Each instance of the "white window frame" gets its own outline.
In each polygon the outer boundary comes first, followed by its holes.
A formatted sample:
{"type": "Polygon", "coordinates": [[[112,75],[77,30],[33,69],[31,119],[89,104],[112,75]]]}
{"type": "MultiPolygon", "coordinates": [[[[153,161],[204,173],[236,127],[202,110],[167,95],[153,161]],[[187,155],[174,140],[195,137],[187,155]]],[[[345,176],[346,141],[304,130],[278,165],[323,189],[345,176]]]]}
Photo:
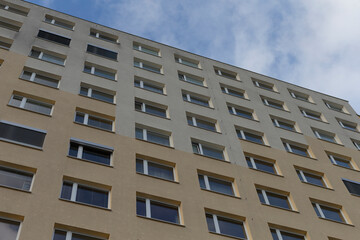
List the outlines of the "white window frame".
{"type": "Polygon", "coordinates": [[[218,178],[211,176],[205,175],[207,174],[198,173],[198,175],[202,175],[204,178],[205,188],[206,190],[218,193],[220,192],[216,191],[215,191],[210,188],[210,186],[209,177],[216,180],[220,180],[221,181],[230,183],[232,188],[233,193],[234,194],[229,196],[237,196],[234,185],[234,183],[235,182],[226,180],[219,178],[218,178]]]}
{"type": "MultiPolygon", "coordinates": [[[[232,91],[240,93],[244,96],[243,97],[237,96],[235,97],[243,98],[241,99],[246,99],[245,94],[244,92],[241,92],[237,90],[235,90],[231,88],[230,88],[232,91]]],[[[225,93],[229,95],[233,96],[235,95],[230,94],[229,92],[229,88],[225,86],[221,86],[221,88],[224,88],[225,93]]]]}
{"type": "Polygon", "coordinates": [[[140,59],[136,60],[134,58],[134,67],[138,67],[138,68],[149,71],[155,73],[159,74],[163,74],[162,71],[162,66],[160,67],[147,63],[145,63],[141,60],[140,59]],[[144,65],[146,65],[152,68],[157,69],[160,71],[154,71],[146,69],[146,68],[144,69],[144,65]],[[135,66],[135,62],[139,63],[139,66],[135,66]]]}
{"type": "Polygon", "coordinates": [[[277,195],[282,196],[287,198],[287,201],[289,205],[290,209],[287,210],[290,210],[294,211],[295,210],[293,204],[290,200],[288,195],[281,194],[277,192],[265,190],[260,188],[256,188],[256,189],[261,191],[263,197],[266,205],[276,207],[283,209],[287,209],[285,208],[283,208],[275,205],[271,205],[267,196],[267,193],[271,193],[277,195]]]}
{"type": "MultiPolygon", "coordinates": [[[[205,86],[205,82],[204,80],[200,80],[186,75],[187,74],[182,73],[178,73],[178,75],[182,75],[183,76],[183,81],[187,82],[188,83],[194,84],[200,86],[205,86]],[[188,80],[187,79],[187,78],[191,78],[195,80],[195,81],[199,81],[203,84],[199,85],[201,84],[196,84],[188,80]]],[[[182,79],[179,78],[179,80],[182,80],[182,79]]]]}
{"type": "Polygon", "coordinates": [[[144,53],[151,54],[149,55],[158,56],[159,58],[160,54],[160,52],[157,48],[157,50],[154,50],[155,48],[152,49],[152,47],[140,44],[141,43],[133,43],[133,49],[140,51],[144,53]],[[143,47],[144,48],[157,53],[156,55],[154,54],[147,53],[146,51],[143,51],[143,47]]]}
{"type": "MultiPolygon", "coordinates": [[[[344,223],[349,224],[347,219],[343,213],[341,208],[337,208],[327,205],[320,204],[316,202],[312,202],[313,205],[314,203],[319,213],[321,218],[333,221],[336,221],[331,219],[325,217],[325,216],[321,208],[321,206],[327,207],[335,210],[338,210],[341,216],[344,220],[344,223]]],[[[336,222],[338,222],[337,220],[336,222]]]]}
{"type": "Polygon", "coordinates": [[[199,69],[200,69],[198,61],[194,60],[189,60],[183,59],[183,58],[179,56],[175,56],[176,62],[177,62],[184,65],[192,67],[199,69]],[[187,62],[192,63],[194,65],[196,65],[196,67],[185,63],[183,63],[183,60],[187,62]]]}
{"type": "MultiPolygon", "coordinates": [[[[217,68],[215,68],[216,74],[220,76],[223,76],[222,71],[221,69],[217,68]]],[[[235,73],[236,74],[229,72],[226,73],[229,75],[235,74],[233,76],[234,81],[235,80],[239,80],[237,78],[237,74],[235,73]]],[[[224,77],[227,78],[229,77],[224,77]]],[[[226,72],[225,70],[224,72],[226,72]]]]}
{"type": "Polygon", "coordinates": [[[72,234],[74,233],[85,237],[89,237],[94,238],[98,240],[108,240],[104,238],[95,237],[92,235],[85,234],[77,232],[74,232],[58,228],[55,228],[54,230],[52,239],[54,239],[55,233],[56,229],[57,230],[61,231],[66,232],[66,236],[65,240],[72,240],[72,234]]]}
{"type": "MultiPolygon", "coordinates": [[[[45,115],[52,116],[53,111],[54,107],[54,105],[52,104],[47,103],[43,102],[40,101],[35,99],[29,98],[26,97],[21,95],[13,94],[10,101],[12,101],[12,100],[14,96],[22,97],[22,99],[20,105],[17,107],[19,108],[34,112],[39,113],[45,115]],[[27,109],[26,107],[25,109],[26,102],[29,100],[41,103],[41,104],[51,106],[51,109],[49,114],[50,115],[46,114],[39,112],[27,109]]],[[[12,104],[11,106],[13,106],[12,104]]],[[[16,107],[15,105],[14,107],[16,107]]]]}
{"type": "Polygon", "coordinates": [[[201,106],[205,106],[204,105],[196,103],[195,103],[192,101],[192,97],[198,98],[200,100],[205,101],[209,104],[208,105],[207,107],[211,107],[210,105],[210,101],[201,97],[193,96],[189,93],[184,93],[182,94],[186,96],[186,100],[187,102],[191,102],[191,103],[196,104],[201,106]]]}
{"type": "Polygon", "coordinates": [[[91,28],[90,31],[90,36],[95,37],[95,38],[109,42],[116,43],[114,44],[119,44],[118,40],[119,39],[112,36],[110,37],[105,35],[107,34],[104,34],[104,32],[99,31],[95,29],[91,28]],[[103,35],[104,36],[111,39],[112,37],[113,41],[99,37],[101,36],[99,35],[103,35]],[[96,35],[91,35],[91,32],[94,32],[95,34],[96,35]]]}
{"type": "Polygon", "coordinates": [[[275,173],[273,174],[279,175],[279,172],[275,163],[267,161],[266,161],[259,159],[256,158],[256,159],[250,156],[245,156],[249,158],[253,169],[261,171],[266,172],[266,171],[261,170],[257,168],[255,160],[264,162],[268,163],[272,163],[273,165],[273,166],[275,173]]]}
{"type": "Polygon", "coordinates": [[[331,104],[333,103],[327,102],[325,100],[325,105],[330,109],[338,112],[342,112],[343,114],[344,110],[344,106],[343,106],[339,104],[341,107],[341,108],[339,111],[336,107],[332,107],[331,104]]]}
{"type": "MultiPolygon", "coordinates": [[[[215,233],[226,236],[230,236],[229,235],[221,233],[221,232],[218,220],[218,214],[206,213],[206,215],[212,215],[212,217],[214,224],[215,229],[215,233]]],[[[244,240],[248,239],[248,232],[244,221],[239,220],[227,217],[219,216],[220,217],[226,219],[228,219],[230,221],[234,221],[242,224],[244,230],[245,236],[244,240]]],[[[235,238],[237,238],[236,236],[235,238]]]]}
{"type": "Polygon", "coordinates": [[[118,80],[117,79],[117,73],[114,73],[107,70],[104,70],[100,68],[96,67],[92,65],[86,65],[86,63],[84,69],[85,67],[89,68],[89,67],[91,68],[90,73],[91,74],[98,77],[108,79],[114,81],[118,80]],[[114,79],[102,76],[100,76],[96,74],[95,73],[95,69],[99,69],[101,71],[109,73],[114,74],[114,79]]]}
{"type": "Polygon", "coordinates": [[[114,121],[109,119],[105,118],[90,114],[79,111],[75,111],[75,113],[74,122],[82,124],[88,126],[103,130],[109,131],[113,132],[114,130],[114,121]],[[88,124],[89,117],[93,117],[99,119],[108,121],[112,123],[111,126],[112,124],[111,130],[105,129],[104,129],[100,127],[93,126],[88,124]],[[79,114],[77,113],[85,115],[84,116],[84,122],[82,123],[76,121],[76,115],[79,114]]]}
{"type": "MultiPolygon", "coordinates": [[[[297,93],[296,93],[292,91],[290,91],[290,95],[294,98],[300,100],[310,102],[309,100],[309,96],[305,94],[303,94],[303,98],[306,98],[306,100],[301,98],[298,98],[297,95],[297,93]]],[[[298,94],[298,95],[302,95],[300,94],[298,94]]],[[[298,96],[300,97],[302,96],[298,96]]]]}
{"type": "Polygon", "coordinates": [[[340,165],[338,165],[335,159],[336,158],[338,158],[344,161],[350,162],[349,163],[349,165],[352,167],[347,169],[352,169],[354,170],[355,168],[353,163],[352,160],[345,159],[341,157],[335,156],[331,154],[328,154],[329,157],[331,162],[335,165],[338,166],[343,167],[340,165]]]}
{"type": "MultiPolygon", "coordinates": [[[[318,185],[308,182],[308,181],[305,175],[303,170],[299,169],[296,169],[296,171],[298,171],[300,173],[301,177],[300,181],[301,180],[303,182],[317,186],[318,186],[318,185]]],[[[316,174],[308,172],[305,171],[305,173],[312,175],[314,175],[320,177],[325,186],[321,186],[324,187],[329,188],[329,187],[323,176],[321,175],[316,174]]]]}
{"type": "Polygon", "coordinates": [[[277,236],[279,240],[283,240],[283,238],[281,232],[289,233],[292,234],[296,235],[301,236],[305,239],[303,240],[307,240],[307,237],[303,235],[298,234],[293,232],[281,230],[273,228],[270,229],[276,230],[275,231],[277,236]]]}

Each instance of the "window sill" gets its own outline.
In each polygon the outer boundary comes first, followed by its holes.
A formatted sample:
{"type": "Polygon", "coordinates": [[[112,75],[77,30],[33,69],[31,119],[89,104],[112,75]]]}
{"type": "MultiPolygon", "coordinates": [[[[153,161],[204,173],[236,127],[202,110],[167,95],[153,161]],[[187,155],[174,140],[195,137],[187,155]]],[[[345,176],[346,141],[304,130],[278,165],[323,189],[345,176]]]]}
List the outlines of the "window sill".
{"type": "Polygon", "coordinates": [[[70,203],[78,204],[83,206],[92,207],[98,209],[109,211],[113,211],[109,208],[107,208],[93,205],[79,202],[73,201],[72,201],[65,199],[59,198],[59,200],[70,203]]]}
{"type": "Polygon", "coordinates": [[[302,181],[301,182],[308,185],[317,187],[329,190],[334,191],[334,189],[327,187],[322,186],[310,183],[302,181]]]}
{"type": "Polygon", "coordinates": [[[145,217],[146,216],[136,215],[138,217],[144,219],[151,220],[157,222],[164,223],[172,225],[181,227],[185,227],[185,225],[171,222],[166,221],[158,219],[145,217]]]}
{"type": "Polygon", "coordinates": [[[235,113],[231,113],[229,112],[231,115],[245,119],[252,121],[259,122],[261,121],[252,118],[242,117],[244,116],[233,114],[235,113]]]}
{"type": "Polygon", "coordinates": [[[201,188],[201,190],[208,192],[213,193],[224,196],[229,197],[231,197],[237,199],[241,199],[241,197],[235,195],[231,195],[223,193],[218,192],[211,190],[201,188]]]}
{"type": "Polygon", "coordinates": [[[137,140],[148,143],[153,144],[164,147],[172,149],[176,149],[172,146],[169,146],[153,142],[148,141],[146,140],[135,138],[137,140]]]}
{"type": "Polygon", "coordinates": [[[308,156],[306,156],[298,154],[291,152],[286,151],[287,153],[302,157],[313,160],[318,160],[318,159],[308,156]]]}
{"type": "Polygon", "coordinates": [[[317,119],[306,116],[303,115],[304,117],[315,121],[321,122],[326,124],[330,124],[329,123],[322,120],[317,119]]]}
{"type": "Polygon", "coordinates": [[[222,162],[229,163],[230,163],[230,162],[224,159],[220,159],[204,155],[197,153],[193,153],[193,154],[203,157],[208,158],[222,162]]]}
{"type": "Polygon", "coordinates": [[[98,165],[107,167],[114,168],[112,165],[109,165],[93,161],[85,159],[75,157],[68,155],[66,156],[69,158],[74,159],[82,161],[89,163],[97,164],[98,165]]]}
{"type": "Polygon", "coordinates": [[[214,110],[214,107],[207,106],[192,102],[191,101],[183,100],[185,102],[196,105],[210,109],[214,110]]]}
{"type": "Polygon", "coordinates": [[[65,67],[65,64],[62,65],[62,64],[55,63],[41,59],[35,57],[29,56],[29,58],[35,59],[40,61],[52,64],[58,66],[65,67]]]}
{"type": "Polygon", "coordinates": [[[248,140],[239,138],[239,140],[240,140],[251,143],[266,147],[271,148],[271,146],[269,145],[262,144],[248,140]]]}
{"type": "Polygon", "coordinates": [[[324,220],[335,223],[342,224],[347,226],[356,227],[352,224],[350,224],[345,222],[341,222],[334,220],[329,219],[320,217],[318,215],[318,218],[324,220]]]}
{"type": "Polygon", "coordinates": [[[11,140],[6,139],[4,138],[0,138],[0,141],[3,141],[9,143],[18,145],[23,146],[29,148],[38,150],[43,151],[43,148],[41,147],[39,147],[23,143],[11,140]]]}
{"type": "Polygon", "coordinates": [[[167,94],[163,93],[161,93],[149,90],[145,88],[137,87],[139,86],[133,86],[136,88],[144,90],[150,92],[165,96],[167,96],[167,94]]]}
{"type": "Polygon", "coordinates": [[[166,181],[167,182],[179,184],[181,184],[177,181],[175,181],[162,178],[150,175],[144,174],[139,172],[135,172],[138,174],[142,176],[150,177],[153,178],[166,181]]]}
{"type": "Polygon", "coordinates": [[[207,89],[208,89],[208,87],[204,85],[200,85],[187,81],[179,79],[182,83],[183,82],[196,86],[201,87],[207,89]]]}
{"type": "Polygon", "coordinates": [[[116,59],[111,58],[96,54],[95,54],[91,52],[86,51],[86,53],[94,56],[103,58],[114,62],[118,62],[118,60],[116,59]]]}
{"type": "Polygon", "coordinates": [[[195,69],[200,70],[204,70],[202,68],[198,67],[196,67],[188,65],[175,61],[177,63],[183,66],[185,66],[195,69]]]}
{"type": "Polygon", "coordinates": [[[23,110],[27,112],[29,112],[41,115],[43,116],[52,117],[52,115],[48,115],[48,114],[41,113],[34,111],[23,108],[18,107],[10,105],[11,104],[7,104],[7,106],[13,108],[23,110]]]}
{"type": "Polygon", "coordinates": [[[356,172],[360,172],[360,170],[355,169],[353,168],[349,168],[345,167],[332,163],[333,165],[344,169],[351,170],[356,172]]]}
{"type": "Polygon", "coordinates": [[[140,110],[135,109],[136,112],[138,112],[153,116],[163,119],[168,120],[172,120],[170,118],[159,116],[158,115],[146,112],[144,112],[140,110]]]}
{"type": "Polygon", "coordinates": [[[245,240],[249,238],[241,238],[234,236],[223,234],[209,231],[209,233],[224,237],[235,239],[245,240]]]}
{"type": "Polygon", "coordinates": [[[99,77],[97,78],[101,78],[109,80],[116,82],[118,81],[115,79],[110,78],[102,76],[99,76],[95,74],[90,73],[83,71],[83,73],[88,74],[92,76],[99,77]]]}
{"type": "Polygon", "coordinates": [[[274,208],[283,210],[295,213],[298,213],[299,215],[300,212],[296,210],[290,209],[288,209],[272,205],[264,204],[266,203],[261,203],[262,205],[274,208]]]}
{"type": "Polygon", "coordinates": [[[57,25],[47,22],[43,20],[42,22],[53,26],[58,27],[62,29],[68,30],[73,32],[74,31],[74,27],[71,29],[67,28],[57,25]]]}
{"type": "Polygon", "coordinates": [[[95,39],[101,40],[107,42],[112,43],[118,45],[120,45],[120,42],[107,40],[105,39],[94,37],[96,36],[88,35],[91,37],[95,39]]]}
{"type": "Polygon", "coordinates": [[[31,191],[29,190],[25,190],[13,187],[2,185],[0,185],[0,188],[4,188],[17,191],[31,194],[31,191]]]}
{"type": "Polygon", "coordinates": [[[61,46],[65,47],[70,48],[70,44],[68,45],[63,44],[53,41],[49,40],[45,38],[43,38],[36,36],[36,39],[40,39],[45,41],[48,42],[61,46]]]}
{"type": "Polygon", "coordinates": [[[116,103],[113,103],[98,99],[87,96],[81,94],[77,94],[80,96],[91,99],[102,102],[107,103],[112,105],[116,105],[116,103]]]}
{"type": "Polygon", "coordinates": [[[276,128],[282,129],[289,132],[297,133],[298,134],[303,135],[303,133],[301,132],[291,130],[279,127],[274,125],[276,128]]]}
{"type": "Polygon", "coordinates": [[[160,55],[156,55],[152,54],[142,51],[141,51],[137,49],[133,49],[135,48],[132,49],[138,52],[146,54],[152,56],[160,58],[162,57],[160,55]]]}
{"type": "Polygon", "coordinates": [[[139,67],[135,66],[133,67],[144,70],[150,72],[161,75],[165,75],[161,72],[158,72],[154,71],[139,67]]]}
{"type": "Polygon", "coordinates": [[[269,174],[270,175],[285,178],[283,177],[285,176],[281,175],[274,173],[269,172],[258,169],[250,168],[249,166],[249,169],[263,173],[269,174]]]}
{"type": "Polygon", "coordinates": [[[115,133],[115,131],[108,130],[97,127],[95,127],[93,126],[80,123],[74,121],[73,123],[83,126],[84,126],[95,129],[110,133],[115,133]]]}
{"type": "MultiPolygon", "coordinates": [[[[21,78],[18,79],[34,84],[35,84],[46,87],[47,88],[49,88],[59,90],[59,85],[58,83],[58,87],[54,87],[42,84],[36,82],[21,78]]],[[[60,80],[59,81],[60,83],[60,80]]]]}
{"type": "Polygon", "coordinates": [[[210,129],[203,128],[196,126],[188,124],[189,126],[200,129],[205,130],[209,132],[220,134],[223,134],[221,132],[209,130],[210,129]]]}

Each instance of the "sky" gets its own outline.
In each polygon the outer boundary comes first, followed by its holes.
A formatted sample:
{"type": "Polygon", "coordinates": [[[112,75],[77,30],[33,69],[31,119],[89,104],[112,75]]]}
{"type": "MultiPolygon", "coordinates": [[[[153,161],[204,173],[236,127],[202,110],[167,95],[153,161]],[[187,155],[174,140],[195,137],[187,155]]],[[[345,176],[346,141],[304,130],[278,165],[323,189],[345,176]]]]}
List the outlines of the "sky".
{"type": "Polygon", "coordinates": [[[360,96],[359,92],[360,76],[360,11],[360,0],[354,0],[204,0],[28,0],[28,1],[133,34],[233,65],[347,100],[349,100],[356,112],[360,114],[360,96]]]}

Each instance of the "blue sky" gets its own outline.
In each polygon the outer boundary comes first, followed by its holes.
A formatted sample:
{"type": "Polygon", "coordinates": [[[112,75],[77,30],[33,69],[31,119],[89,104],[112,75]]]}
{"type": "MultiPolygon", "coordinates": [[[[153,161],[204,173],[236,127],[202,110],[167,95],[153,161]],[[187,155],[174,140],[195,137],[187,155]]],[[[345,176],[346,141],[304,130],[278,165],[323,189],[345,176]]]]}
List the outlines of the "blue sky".
{"type": "Polygon", "coordinates": [[[360,33],[359,29],[360,17],[360,0],[271,0],[116,0],[31,0],[29,1],[45,6],[79,17],[179,48],[276,78],[348,100],[355,110],[360,114],[360,96],[359,92],[360,78],[360,33]]]}

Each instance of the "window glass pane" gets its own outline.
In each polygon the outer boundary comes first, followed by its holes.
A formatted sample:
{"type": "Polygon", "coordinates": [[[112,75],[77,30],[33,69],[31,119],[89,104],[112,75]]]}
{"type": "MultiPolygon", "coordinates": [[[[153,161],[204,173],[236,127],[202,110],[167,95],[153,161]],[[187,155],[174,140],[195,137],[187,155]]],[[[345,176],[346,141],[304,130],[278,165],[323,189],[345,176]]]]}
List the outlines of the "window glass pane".
{"type": "Polygon", "coordinates": [[[263,142],[262,136],[259,136],[251,133],[245,132],[244,131],[245,138],[246,140],[254,142],[261,144],[265,144],[263,142]]]}
{"type": "Polygon", "coordinates": [[[323,181],[321,176],[314,175],[309,173],[304,172],[304,174],[308,183],[309,183],[320,186],[325,187],[325,185],[323,181]]]}
{"type": "Polygon", "coordinates": [[[332,142],[336,142],[333,136],[331,136],[327,134],[321,132],[317,132],[322,140],[324,140],[332,142]]]}
{"type": "Polygon", "coordinates": [[[157,143],[163,145],[170,146],[170,143],[169,136],[161,135],[163,134],[156,133],[149,131],[147,131],[147,141],[157,143]]]}
{"type": "Polygon", "coordinates": [[[105,101],[111,103],[113,103],[114,96],[110,94],[104,93],[96,90],[92,90],[92,94],[91,97],[99,100],[105,101]]]}
{"type": "Polygon", "coordinates": [[[216,232],[215,226],[214,223],[213,216],[210,214],[206,214],[206,219],[208,227],[208,230],[211,232],[216,232]]]}
{"type": "Polygon", "coordinates": [[[13,95],[9,103],[9,104],[13,106],[20,107],[21,102],[23,98],[24,97],[20,96],[13,95]]]}
{"type": "Polygon", "coordinates": [[[336,165],[337,165],[347,168],[351,169],[352,167],[350,163],[350,161],[343,159],[333,156],[334,161],[335,159],[336,165]]]}
{"type": "Polygon", "coordinates": [[[166,111],[167,110],[163,109],[149,105],[146,105],[145,111],[150,114],[151,114],[165,118],[166,118],[166,111]]]}
{"type": "Polygon", "coordinates": [[[190,96],[190,101],[197,104],[205,106],[209,106],[209,102],[206,100],[198,98],[199,97],[190,96]]]}
{"type": "Polygon", "coordinates": [[[94,75],[101,77],[107,78],[113,80],[115,80],[115,73],[112,73],[105,70],[100,70],[102,69],[95,68],[94,75]]]}
{"type": "Polygon", "coordinates": [[[84,72],[88,73],[92,73],[91,72],[92,67],[90,66],[84,66],[84,72]]]}
{"type": "Polygon", "coordinates": [[[66,231],[56,230],[55,229],[54,234],[53,240],[66,240],[66,231]]]}
{"type": "Polygon", "coordinates": [[[31,186],[32,178],[32,174],[22,172],[10,169],[0,167],[0,185],[24,190],[29,191],[31,186]]]}
{"type": "Polygon", "coordinates": [[[146,207],[145,200],[141,199],[137,199],[136,202],[136,207],[137,215],[142,216],[146,216],[146,207]]]}
{"type": "Polygon", "coordinates": [[[71,39],[64,37],[51,33],[41,30],[39,30],[38,35],[38,37],[43,38],[48,40],[53,41],[57,43],[69,46],[71,39]]]}
{"type": "Polygon", "coordinates": [[[56,88],[58,87],[58,83],[59,81],[48,77],[37,74],[36,75],[34,79],[34,82],[47,86],[54,87],[52,88],[56,88]]]}
{"type": "Polygon", "coordinates": [[[86,159],[87,160],[96,162],[108,165],[110,165],[111,154],[113,153],[99,149],[94,148],[86,146],[83,146],[83,150],[82,159],[86,159]]]}
{"type": "Polygon", "coordinates": [[[161,73],[160,68],[153,66],[151,66],[147,64],[143,64],[143,67],[142,68],[153,72],[160,73],[160,71],[161,73]]]}
{"type": "Polygon", "coordinates": [[[72,235],[72,239],[70,240],[101,240],[98,238],[87,236],[82,235],[74,233],[72,235]]]}
{"type": "Polygon", "coordinates": [[[174,223],[179,223],[178,207],[174,206],[171,206],[164,204],[152,201],[151,202],[151,218],[153,218],[157,219],[174,223]]]}
{"type": "Polygon", "coordinates": [[[305,111],[305,113],[307,117],[312,118],[316,120],[321,120],[321,118],[319,114],[312,113],[307,111],[306,113],[305,111]]]}
{"type": "Polygon", "coordinates": [[[135,135],[137,139],[144,139],[143,134],[143,129],[137,128],[135,130],[135,135]]]}
{"type": "Polygon", "coordinates": [[[61,194],[61,198],[64,199],[70,200],[71,199],[72,187],[73,184],[71,183],[64,182],[62,188],[61,194]]]}
{"type": "Polygon", "coordinates": [[[143,87],[144,85],[144,89],[145,89],[155,92],[163,94],[163,88],[158,86],[157,86],[147,83],[144,82],[143,87]]]}
{"type": "Polygon", "coordinates": [[[43,53],[43,55],[41,59],[45,61],[51,62],[56,64],[63,65],[64,65],[64,59],[59,57],[54,56],[46,53],[43,53]]]}
{"type": "Polygon", "coordinates": [[[258,82],[259,87],[267,90],[273,91],[273,87],[270,85],[265,84],[260,82],[258,82]]]}
{"type": "Polygon", "coordinates": [[[280,128],[286,129],[291,131],[295,131],[295,129],[293,125],[291,124],[280,121],[277,121],[279,125],[280,128]]]}
{"type": "Polygon", "coordinates": [[[77,157],[78,150],[79,144],[78,144],[71,142],[70,145],[69,152],[69,156],[76,157],[77,157]]]}
{"type": "Polygon", "coordinates": [[[142,46],[141,49],[141,51],[152,55],[158,56],[158,52],[156,51],[142,46]]]}
{"type": "Polygon", "coordinates": [[[240,238],[246,238],[244,228],[242,223],[240,222],[235,221],[227,219],[220,217],[218,217],[218,221],[221,234],[223,234],[240,238]]]}
{"type": "Polygon", "coordinates": [[[196,143],[192,143],[193,152],[196,153],[200,154],[199,145],[196,143]]]}
{"type": "Polygon", "coordinates": [[[240,92],[230,89],[228,89],[228,94],[234,96],[242,98],[244,98],[244,94],[240,92]]]}
{"type": "Polygon", "coordinates": [[[107,130],[112,131],[112,121],[104,119],[99,118],[94,116],[89,115],[88,120],[88,125],[99,128],[107,130]]]}
{"type": "Polygon", "coordinates": [[[202,146],[203,152],[204,155],[207,156],[222,160],[224,160],[223,151],[214,149],[204,146],[202,146]]]}
{"type": "Polygon", "coordinates": [[[25,128],[20,127],[0,122],[0,139],[4,139],[29,145],[35,146],[38,147],[42,147],[44,142],[45,137],[46,133],[39,132],[25,128]]]}
{"type": "Polygon", "coordinates": [[[278,237],[275,229],[271,229],[271,233],[273,240],[279,240],[279,238],[278,237]]]}
{"type": "Polygon", "coordinates": [[[309,157],[307,150],[303,148],[297,146],[291,145],[291,149],[293,153],[307,157],[309,157]]]}
{"type": "Polygon", "coordinates": [[[257,192],[259,199],[261,203],[266,204],[264,197],[261,190],[259,189],[257,189],[257,192]]]}
{"type": "Polygon", "coordinates": [[[144,171],[143,160],[139,159],[136,159],[136,172],[140,173],[144,173],[144,171]]]}
{"type": "Polygon", "coordinates": [[[30,80],[32,73],[28,71],[24,71],[21,76],[21,78],[26,80],[30,80]]]}
{"type": "Polygon", "coordinates": [[[117,58],[117,53],[109,50],[98,47],[92,45],[88,45],[87,48],[87,52],[91,52],[91,53],[105,57],[116,60],[117,58]]]}
{"type": "Polygon", "coordinates": [[[280,109],[283,109],[283,105],[279,103],[277,103],[269,100],[267,101],[269,106],[280,109]]]}
{"type": "Polygon", "coordinates": [[[287,209],[291,209],[290,208],[287,196],[284,196],[276,194],[269,192],[267,192],[267,195],[270,205],[272,205],[287,209]]]}
{"type": "Polygon", "coordinates": [[[344,183],[350,193],[360,196],[360,183],[356,183],[344,180],[343,181],[344,183]]]}
{"type": "Polygon", "coordinates": [[[165,179],[173,181],[174,179],[173,172],[173,168],[171,167],[166,166],[150,162],[148,162],[148,171],[149,175],[154,176],[165,179]]]}
{"type": "Polygon", "coordinates": [[[27,100],[24,107],[25,109],[36,112],[48,115],[50,115],[52,109],[52,105],[47,104],[37,101],[31,99],[27,99],[27,100]]]}
{"type": "Polygon", "coordinates": [[[197,128],[198,127],[202,128],[212,131],[216,131],[215,124],[210,122],[198,119],[196,119],[197,128]]]}
{"type": "Polygon", "coordinates": [[[257,168],[259,170],[271,173],[276,174],[274,167],[275,166],[271,163],[269,163],[264,161],[256,160],[256,159],[254,160],[257,168]]]}
{"type": "Polygon", "coordinates": [[[213,191],[233,196],[234,194],[231,182],[224,181],[222,180],[209,177],[208,177],[210,188],[213,191]]]}
{"type": "Polygon", "coordinates": [[[84,203],[98,206],[107,208],[108,206],[108,192],[103,191],[94,189],[88,187],[82,186],[79,185],[77,191],[76,201],[84,203]]]}
{"type": "Polygon", "coordinates": [[[231,108],[229,108],[230,113],[232,113],[239,116],[250,119],[253,119],[252,113],[251,112],[243,111],[245,110],[235,109],[235,113],[232,112],[232,110],[230,111],[231,108]]]}
{"type": "Polygon", "coordinates": [[[75,122],[81,123],[84,123],[85,114],[77,112],[76,111],[75,122]]]}
{"type": "Polygon", "coordinates": [[[205,180],[204,181],[204,176],[199,174],[198,177],[200,186],[202,189],[206,189],[205,180]]]}
{"type": "Polygon", "coordinates": [[[41,52],[36,50],[31,50],[30,56],[33,57],[38,58],[41,52]]]}
{"type": "Polygon", "coordinates": [[[325,206],[321,206],[321,209],[325,217],[325,218],[330,219],[335,221],[344,222],[344,221],[341,214],[339,209],[336,209],[325,206]]]}
{"type": "Polygon", "coordinates": [[[281,237],[282,235],[283,240],[303,240],[306,239],[302,236],[295,234],[294,234],[287,232],[281,232],[281,237]]]}
{"type": "Polygon", "coordinates": [[[12,221],[10,220],[0,219],[0,224],[1,234],[0,239],[3,240],[16,240],[20,224],[19,222],[12,221]]]}

